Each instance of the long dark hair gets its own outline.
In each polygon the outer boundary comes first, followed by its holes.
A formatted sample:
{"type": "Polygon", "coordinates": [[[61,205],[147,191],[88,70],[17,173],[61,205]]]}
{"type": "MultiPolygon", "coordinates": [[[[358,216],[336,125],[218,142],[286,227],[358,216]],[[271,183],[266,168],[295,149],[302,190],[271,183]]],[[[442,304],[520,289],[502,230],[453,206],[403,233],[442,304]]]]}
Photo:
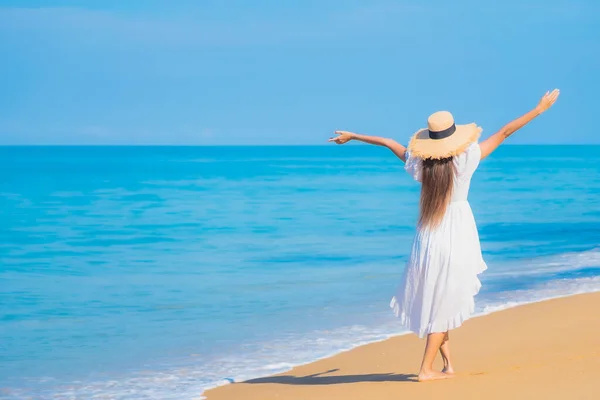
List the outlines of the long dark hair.
{"type": "Polygon", "coordinates": [[[428,158],[422,160],[422,184],[420,202],[420,209],[419,226],[424,227],[435,228],[442,220],[452,194],[454,179],[454,169],[453,156],[448,158],[436,159],[428,158]]]}

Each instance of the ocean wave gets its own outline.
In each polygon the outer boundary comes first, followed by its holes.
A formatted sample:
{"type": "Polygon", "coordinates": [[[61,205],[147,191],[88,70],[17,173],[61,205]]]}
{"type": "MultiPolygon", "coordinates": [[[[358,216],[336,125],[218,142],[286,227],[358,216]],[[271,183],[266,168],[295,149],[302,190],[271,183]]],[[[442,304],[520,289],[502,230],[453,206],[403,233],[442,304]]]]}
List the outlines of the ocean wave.
{"type": "Polygon", "coordinates": [[[600,266],[600,248],[595,248],[590,250],[581,252],[571,252],[542,257],[528,259],[524,259],[502,263],[498,263],[494,269],[486,271],[486,277],[493,278],[512,276],[520,277],[530,275],[538,275],[568,271],[572,271],[591,266],[597,267],[600,266]]]}

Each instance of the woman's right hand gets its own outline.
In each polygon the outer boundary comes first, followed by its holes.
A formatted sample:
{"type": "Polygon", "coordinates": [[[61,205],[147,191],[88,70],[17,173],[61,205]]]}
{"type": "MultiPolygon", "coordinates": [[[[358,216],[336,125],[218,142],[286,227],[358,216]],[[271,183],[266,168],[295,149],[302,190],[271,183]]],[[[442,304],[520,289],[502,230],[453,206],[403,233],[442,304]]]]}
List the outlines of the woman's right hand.
{"type": "Polygon", "coordinates": [[[328,140],[330,142],[334,142],[338,144],[343,144],[353,139],[355,134],[351,132],[345,131],[335,131],[335,134],[339,136],[333,137],[328,140]]]}
{"type": "Polygon", "coordinates": [[[539,112],[537,113],[542,113],[549,109],[556,101],[559,96],[560,92],[558,89],[555,89],[551,92],[546,92],[546,93],[542,98],[535,109],[539,112]]]}

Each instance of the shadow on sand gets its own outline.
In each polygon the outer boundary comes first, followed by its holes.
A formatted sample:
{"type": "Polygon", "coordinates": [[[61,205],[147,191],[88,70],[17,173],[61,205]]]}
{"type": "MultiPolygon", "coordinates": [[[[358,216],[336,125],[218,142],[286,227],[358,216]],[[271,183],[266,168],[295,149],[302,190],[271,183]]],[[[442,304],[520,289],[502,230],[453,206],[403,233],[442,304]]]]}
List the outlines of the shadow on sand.
{"type": "Polygon", "coordinates": [[[298,376],[284,375],[267,377],[248,380],[243,382],[249,384],[257,384],[268,383],[292,385],[325,385],[351,383],[366,382],[417,382],[417,375],[413,374],[398,374],[390,373],[374,374],[352,375],[328,376],[322,376],[322,375],[338,371],[337,369],[327,371],[306,376],[298,376]]]}

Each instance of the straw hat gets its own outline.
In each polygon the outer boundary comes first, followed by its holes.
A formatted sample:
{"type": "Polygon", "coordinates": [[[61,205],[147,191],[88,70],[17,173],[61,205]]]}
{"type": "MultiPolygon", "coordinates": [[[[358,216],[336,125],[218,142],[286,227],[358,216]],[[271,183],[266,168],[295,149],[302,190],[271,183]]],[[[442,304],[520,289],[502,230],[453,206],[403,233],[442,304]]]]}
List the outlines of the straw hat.
{"type": "Polygon", "coordinates": [[[456,125],[453,117],[451,113],[446,111],[439,111],[429,116],[428,121],[428,127],[420,130],[414,134],[409,143],[408,150],[412,156],[424,159],[427,158],[440,159],[458,155],[465,151],[470,144],[477,141],[482,131],[483,130],[474,123],[465,125],[456,125]]]}

